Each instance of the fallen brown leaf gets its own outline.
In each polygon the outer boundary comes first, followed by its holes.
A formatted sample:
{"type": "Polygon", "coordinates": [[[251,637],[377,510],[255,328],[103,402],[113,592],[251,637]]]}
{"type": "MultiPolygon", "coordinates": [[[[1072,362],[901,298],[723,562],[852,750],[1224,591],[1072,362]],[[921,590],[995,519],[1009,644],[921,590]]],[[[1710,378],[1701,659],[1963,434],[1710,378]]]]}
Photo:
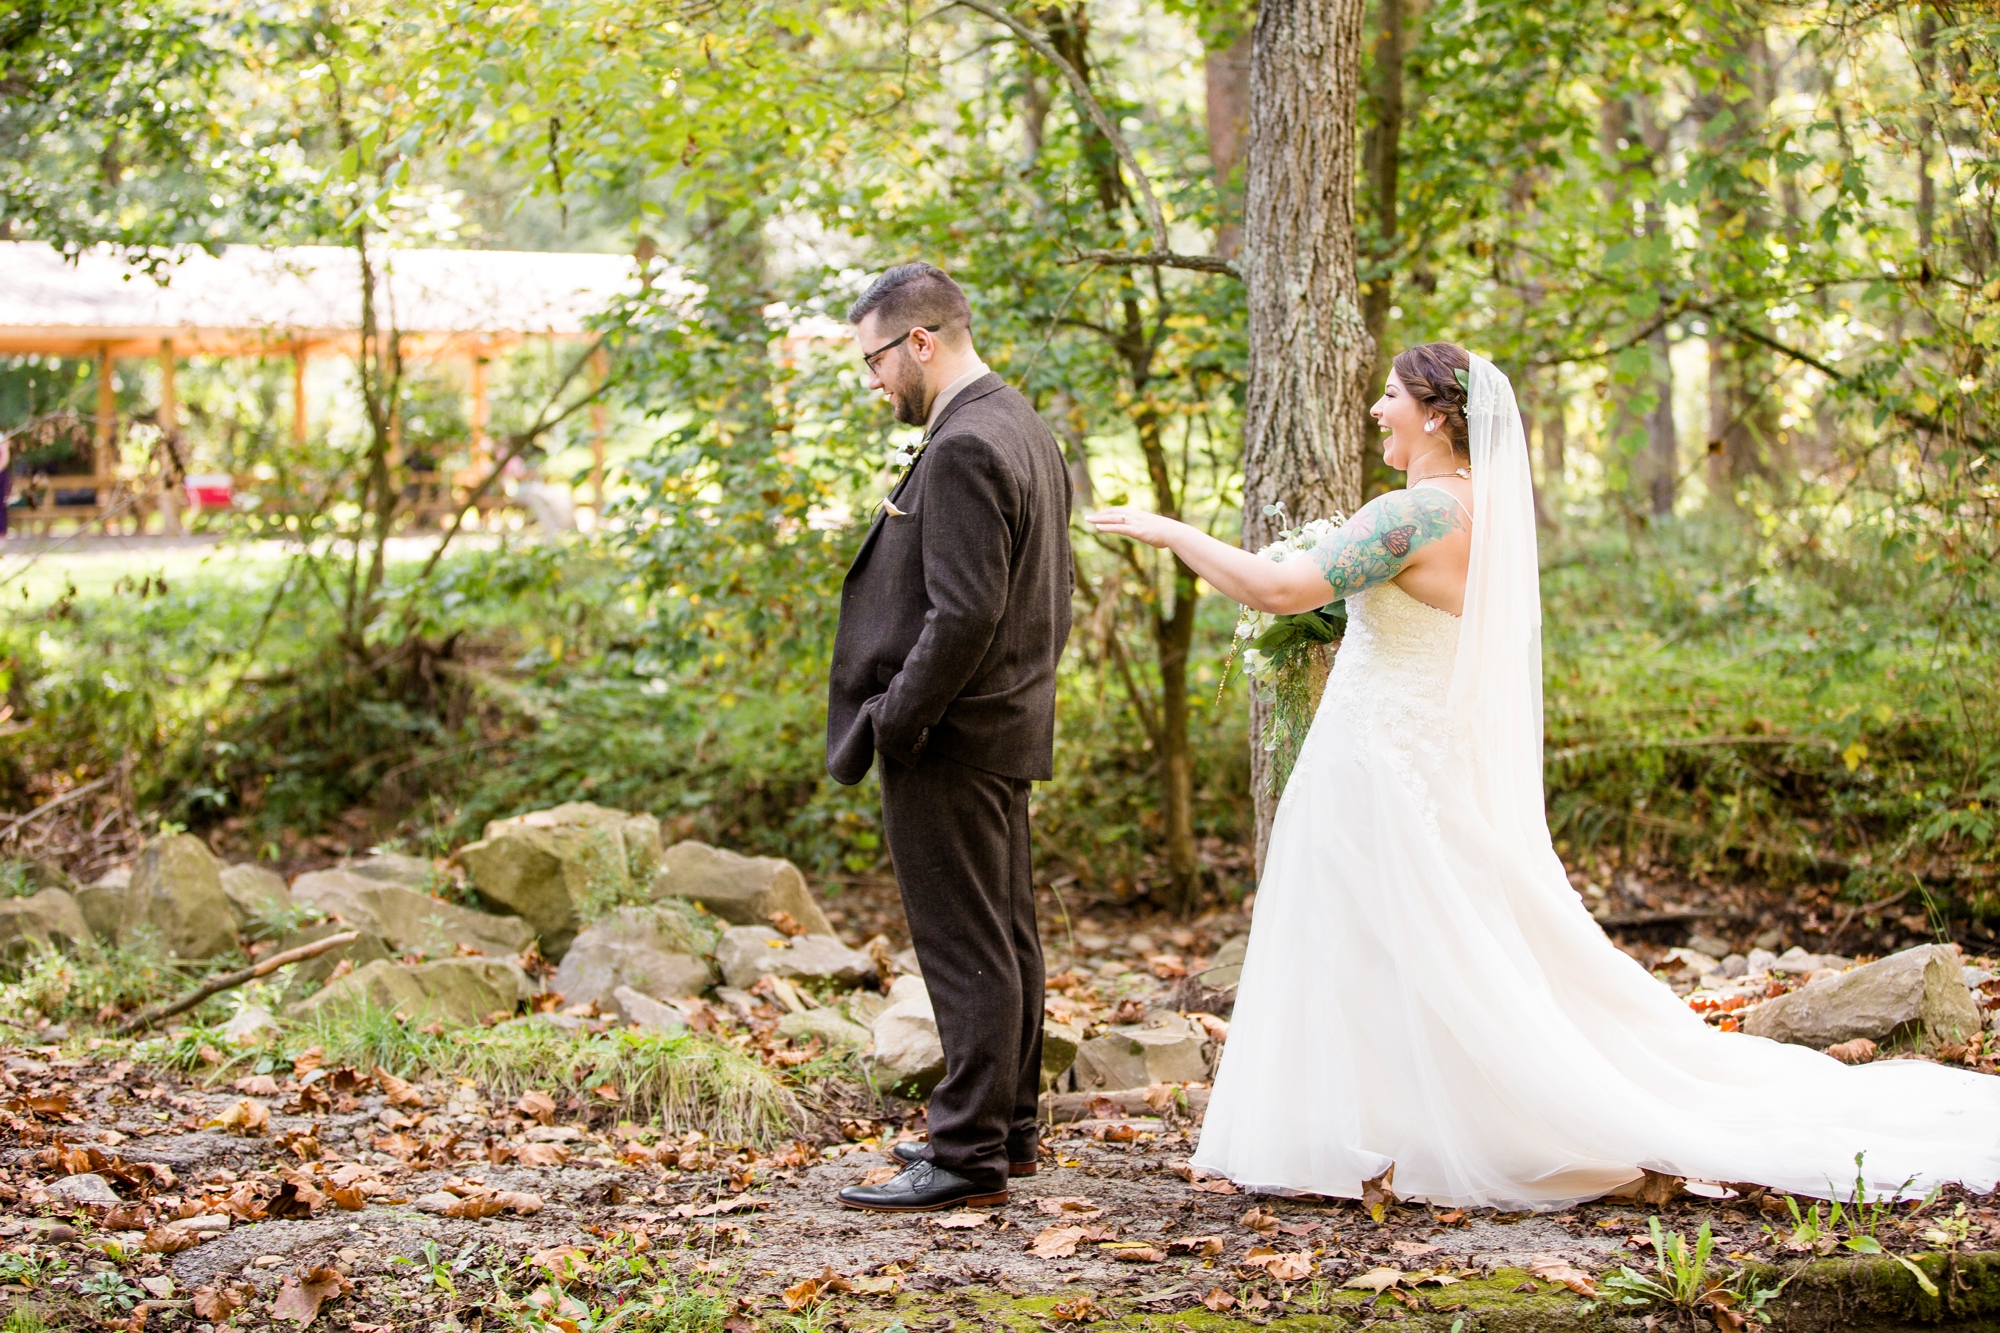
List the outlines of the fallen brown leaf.
{"type": "Polygon", "coordinates": [[[1201,1299],[1201,1304],[1212,1311],[1220,1313],[1233,1308],[1237,1303],[1235,1297],[1219,1286],[1214,1286],[1201,1299]]]}
{"type": "Polygon", "coordinates": [[[934,1224],[942,1228],[963,1229],[975,1228],[985,1225],[992,1217],[991,1213],[964,1211],[958,1211],[933,1218],[934,1224]]]}
{"type": "Polygon", "coordinates": [[[1090,1199],[1079,1197],[1043,1197],[1036,1201],[1038,1211],[1047,1216],[1060,1217],[1072,1222],[1093,1220],[1104,1215],[1105,1210],[1090,1199]]]}
{"type": "Polygon", "coordinates": [[[374,1077],[381,1087],[388,1103],[395,1106],[420,1107],[426,1105],[423,1096],[413,1085],[391,1074],[384,1068],[377,1066],[374,1071],[374,1077]]]}
{"type": "Polygon", "coordinates": [[[1349,1279],[1342,1284],[1342,1289],[1369,1290],[1379,1293],[1394,1287],[1405,1279],[1405,1275],[1400,1269],[1385,1266],[1373,1269],[1368,1272],[1349,1279]]]}
{"type": "Polygon", "coordinates": [[[1279,1224],[1274,1212],[1260,1205],[1254,1206],[1239,1218],[1239,1224],[1254,1231],[1264,1234],[1275,1232],[1279,1224]]]}
{"type": "Polygon", "coordinates": [[[298,1279],[288,1279],[274,1300],[271,1309],[271,1318],[291,1320],[303,1327],[311,1324],[316,1318],[323,1302],[352,1290],[352,1283],[328,1265],[306,1269],[298,1279]]]}
{"type": "Polygon", "coordinates": [[[1029,1247],[1034,1254],[1045,1259],[1073,1257],[1080,1242],[1111,1240],[1114,1233],[1108,1228],[1077,1225],[1065,1226],[1052,1224],[1037,1234],[1029,1247]]]}
{"type": "Polygon", "coordinates": [[[557,1105],[549,1094],[534,1089],[524,1093],[517,1104],[517,1110],[544,1125],[552,1125],[557,1105]]]}
{"type": "Polygon", "coordinates": [[[193,1313],[200,1319],[216,1323],[226,1322],[237,1310],[244,1308],[248,1301],[248,1293],[241,1287],[220,1288],[212,1285],[196,1288],[192,1298],[193,1313]]]}
{"type": "Polygon", "coordinates": [[[1174,1238],[1167,1243],[1170,1250],[1183,1250],[1197,1257],[1212,1257],[1222,1255],[1226,1247],[1222,1237],[1215,1235],[1174,1238]]]}
{"type": "Polygon", "coordinates": [[[219,1128],[231,1133],[251,1135],[264,1133],[269,1127],[270,1115],[268,1108],[259,1102],[246,1098],[237,1101],[206,1123],[205,1128],[219,1128]]]}
{"type": "Polygon", "coordinates": [[[1638,1201],[1654,1207],[1663,1206],[1683,1192],[1683,1178],[1644,1169],[1643,1179],[1639,1183],[1635,1196],[1638,1201]]]}
{"type": "Polygon", "coordinates": [[[1426,1243],[1406,1241],[1393,1241],[1389,1247],[1403,1256],[1412,1257],[1438,1252],[1439,1247],[1435,1245],[1426,1243]]]}
{"type": "Polygon", "coordinates": [[[854,1290],[849,1280],[838,1274],[828,1265],[819,1276],[805,1279],[783,1291],[783,1300],[789,1313],[796,1313],[832,1294],[854,1290]]]}
{"type": "Polygon", "coordinates": [[[202,1239],[197,1233],[178,1227],[159,1225],[151,1228],[146,1232],[140,1248],[145,1253],[171,1255],[198,1246],[202,1239]]]}
{"type": "Polygon", "coordinates": [[[1362,1200],[1372,1219],[1379,1223],[1383,1220],[1387,1208],[1399,1202],[1392,1189],[1394,1168],[1393,1164],[1380,1176],[1364,1182],[1362,1200]]]}
{"type": "Polygon", "coordinates": [[[856,1294],[873,1295],[885,1295],[894,1294],[901,1290],[901,1277],[892,1275],[878,1275],[880,1276],[860,1277],[850,1279],[852,1289],[856,1294]]]}
{"type": "Polygon", "coordinates": [[[320,1067],[324,1060],[324,1052],[321,1046],[315,1045],[310,1047],[293,1060],[293,1077],[302,1077],[320,1067]]]}
{"type": "Polygon", "coordinates": [[[1168,1256],[1164,1250],[1143,1242],[1127,1241],[1100,1243],[1099,1251],[1115,1261],[1142,1263],[1156,1263],[1164,1261],[1168,1256]]]}
{"type": "Polygon", "coordinates": [[[1101,1312],[1095,1307],[1094,1298],[1087,1293],[1078,1296],[1069,1301],[1056,1304],[1050,1311],[1050,1318],[1066,1322],[1091,1322],[1102,1317],[1101,1312]]]}
{"type": "Polygon", "coordinates": [[[1835,1044],[1826,1048],[1826,1054],[1844,1063],[1852,1065],[1871,1062],[1876,1056],[1878,1048],[1875,1042],[1866,1038],[1857,1038],[1848,1041],[1835,1044]]]}
{"type": "Polygon", "coordinates": [[[525,1166],[553,1166],[560,1165],[569,1159],[569,1151],[560,1144],[526,1143],[518,1147],[518,1160],[525,1166]]]}
{"type": "Polygon", "coordinates": [[[530,1215],[540,1212],[545,1206],[540,1196],[534,1193],[517,1191],[501,1191],[494,1197],[512,1211],[520,1215],[530,1215]]]}
{"type": "Polygon", "coordinates": [[[474,1220],[497,1215],[506,1211],[506,1204],[494,1195],[476,1195],[458,1199],[444,1208],[443,1216],[474,1220]]]}
{"type": "Polygon", "coordinates": [[[278,1095],[280,1090],[275,1078],[268,1074],[258,1074],[237,1079],[230,1085],[234,1090],[249,1096],[274,1097],[278,1095]]]}
{"type": "Polygon", "coordinates": [[[575,1245],[562,1245],[538,1251],[527,1260],[528,1266],[541,1269],[559,1284],[567,1285],[590,1271],[592,1267],[585,1252],[575,1245]]]}
{"type": "Polygon", "coordinates": [[[359,1211],[365,1207],[365,1196],[359,1186],[350,1185],[346,1187],[335,1187],[325,1191],[326,1196],[342,1209],[350,1211],[359,1211]]]}
{"type": "Polygon", "coordinates": [[[1592,1276],[1555,1256],[1535,1256],[1526,1267],[1530,1275],[1542,1281],[1558,1283],[1579,1294],[1588,1297],[1595,1297],[1597,1293],[1592,1276]]]}
{"type": "Polygon", "coordinates": [[[885,1166],[870,1169],[864,1176],[860,1183],[865,1186],[870,1186],[885,1183],[900,1174],[900,1168],[885,1166]]]}

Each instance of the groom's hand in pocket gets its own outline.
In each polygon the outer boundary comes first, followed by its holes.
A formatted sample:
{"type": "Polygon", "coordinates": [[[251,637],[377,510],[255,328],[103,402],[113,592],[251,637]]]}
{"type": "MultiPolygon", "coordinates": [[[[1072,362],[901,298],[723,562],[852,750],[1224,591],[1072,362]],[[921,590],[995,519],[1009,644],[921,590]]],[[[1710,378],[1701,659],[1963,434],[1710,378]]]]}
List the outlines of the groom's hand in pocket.
{"type": "Polygon", "coordinates": [[[879,753],[904,763],[914,763],[929,740],[930,727],[921,725],[914,727],[899,725],[884,716],[884,709],[890,698],[887,691],[867,699],[862,708],[870,720],[876,748],[879,753]]]}

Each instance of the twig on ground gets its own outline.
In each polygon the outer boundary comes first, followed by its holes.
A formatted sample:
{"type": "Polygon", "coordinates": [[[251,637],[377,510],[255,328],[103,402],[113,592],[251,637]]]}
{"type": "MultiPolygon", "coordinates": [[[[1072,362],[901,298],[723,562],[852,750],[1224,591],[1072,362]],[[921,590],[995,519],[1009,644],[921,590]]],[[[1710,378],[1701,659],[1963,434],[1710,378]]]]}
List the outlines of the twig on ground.
{"type": "Polygon", "coordinates": [[[217,993],[267,975],[286,965],[305,960],[359,938],[360,931],[345,931],[275,955],[244,969],[212,978],[194,991],[176,1000],[151,1007],[125,1020],[117,1029],[118,1035],[125,1035],[191,1009],[217,993]]]}
{"type": "Polygon", "coordinates": [[[24,814],[15,817],[4,829],[0,829],[0,838],[11,836],[22,826],[44,814],[85,795],[114,781],[118,774],[114,773],[68,791],[24,814]]]}

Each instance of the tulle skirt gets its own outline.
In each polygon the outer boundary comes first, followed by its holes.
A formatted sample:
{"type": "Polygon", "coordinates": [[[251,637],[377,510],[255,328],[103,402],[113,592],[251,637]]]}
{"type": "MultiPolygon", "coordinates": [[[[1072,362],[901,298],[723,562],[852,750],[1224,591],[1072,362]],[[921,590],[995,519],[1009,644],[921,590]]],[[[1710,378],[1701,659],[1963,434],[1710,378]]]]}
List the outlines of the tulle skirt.
{"type": "Polygon", "coordinates": [[[1708,1027],[1685,1003],[1610,942],[1584,908],[1548,843],[1525,847],[1482,825],[1447,755],[1395,746],[1339,709],[1322,707],[1277,812],[1231,1027],[1193,1163],[1256,1191],[1351,1197],[1393,1165],[1395,1194],[1445,1204],[1550,1210],[1605,1194],[1651,1170],[1705,1182],[1747,1182],[1818,1197],[1849,1197],[1860,1170],[1870,1195],[1957,1182],[1984,1193],[2000,1178],[2000,1078],[1909,1060],[1848,1067],[1817,1051],[1708,1027]]]}

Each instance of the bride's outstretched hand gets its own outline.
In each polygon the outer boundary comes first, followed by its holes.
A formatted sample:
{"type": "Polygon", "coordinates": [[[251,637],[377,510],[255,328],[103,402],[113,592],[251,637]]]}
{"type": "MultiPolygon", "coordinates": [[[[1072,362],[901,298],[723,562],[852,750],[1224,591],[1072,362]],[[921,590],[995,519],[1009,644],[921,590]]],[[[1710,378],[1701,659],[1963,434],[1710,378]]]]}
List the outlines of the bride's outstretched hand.
{"type": "Polygon", "coordinates": [[[1151,513],[1121,506],[1090,514],[1087,521],[1101,532],[1130,537],[1157,548],[1163,548],[1171,543],[1173,530],[1181,526],[1173,520],[1151,513]]]}

